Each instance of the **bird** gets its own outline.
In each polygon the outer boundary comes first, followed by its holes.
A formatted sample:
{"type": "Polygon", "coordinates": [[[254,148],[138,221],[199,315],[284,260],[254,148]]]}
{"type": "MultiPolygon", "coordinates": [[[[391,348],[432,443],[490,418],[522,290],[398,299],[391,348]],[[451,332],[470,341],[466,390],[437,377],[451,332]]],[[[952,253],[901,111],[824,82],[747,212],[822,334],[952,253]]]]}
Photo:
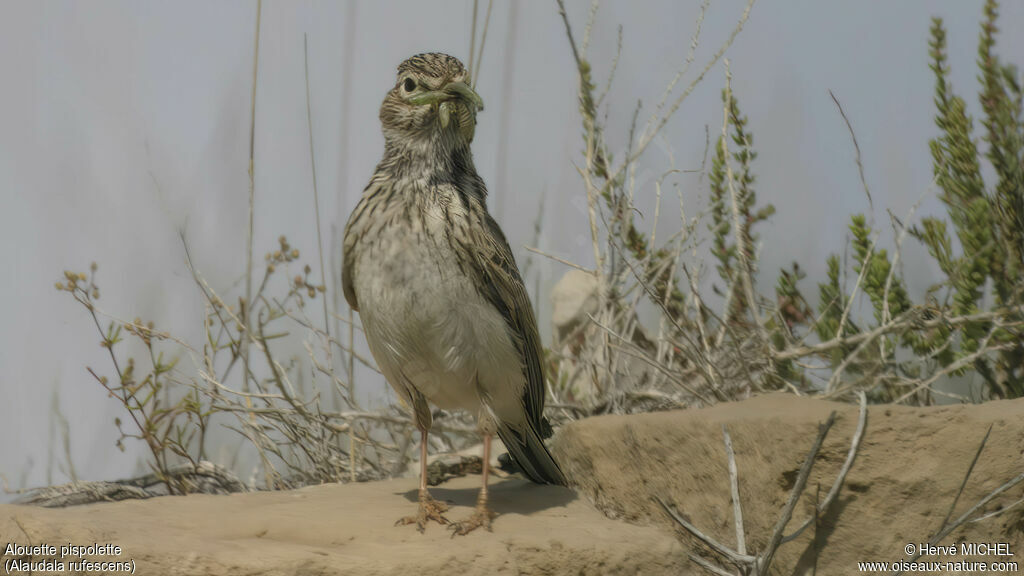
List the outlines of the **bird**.
{"type": "Polygon", "coordinates": [[[474,166],[471,147],[483,101],[473,88],[467,69],[456,57],[441,53],[421,53],[407,59],[398,66],[396,82],[385,95],[379,114],[385,144],[383,155],[347,222],[343,239],[342,286],[348,305],[359,314],[366,340],[379,369],[409,410],[420,435],[420,477],[417,515],[401,518],[396,524],[415,524],[422,534],[430,521],[448,526],[460,535],[481,527],[490,530],[495,513],[488,506],[488,475],[492,437],[497,433],[521,472],[534,483],[566,485],[566,477],[542,440],[551,430],[543,414],[546,393],[542,349],[534,312],[508,240],[487,208],[487,188],[474,166]],[[431,497],[426,484],[427,438],[432,422],[431,404],[443,410],[466,410],[476,416],[477,428],[483,440],[483,481],[474,511],[466,520],[452,523],[444,515],[449,506],[431,497]]]}

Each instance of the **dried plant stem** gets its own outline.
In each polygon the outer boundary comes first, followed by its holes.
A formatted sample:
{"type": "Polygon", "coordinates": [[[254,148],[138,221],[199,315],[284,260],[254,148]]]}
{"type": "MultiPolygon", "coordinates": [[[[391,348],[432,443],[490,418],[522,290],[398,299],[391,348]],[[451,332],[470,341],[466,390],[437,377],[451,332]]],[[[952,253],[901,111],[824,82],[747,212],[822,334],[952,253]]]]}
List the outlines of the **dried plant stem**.
{"type": "Polygon", "coordinates": [[[866,181],[860,149],[854,130],[840,102],[831,89],[827,91],[839,111],[841,116],[844,121],[850,135],[854,147],[855,155],[855,160],[858,170],[860,181],[872,212],[873,214],[873,202],[869,187],[866,181]]]}
{"type": "MultiPolygon", "coordinates": [[[[773,352],[775,360],[786,360],[812,356],[838,348],[858,344],[866,340],[872,340],[879,337],[906,329],[913,325],[922,329],[933,328],[941,326],[959,326],[964,324],[988,321],[1024,312],[1024,306],[1017,306],[955,317],[946,317],[942,316],[923,321],[919,321],[921,310],[912,310],[896,318],[869,331],[860,333],[847,337],[839,337],[816,344],[789,348],[784,350],[773,352]]],[[[1004,326],[1010,326],[1012,323],[1004,323],[1004,326]]]]}
{"type": "MultiPolygon", "coordinates": [[[[308,37],[304,33],[304,64],[307,122],[314,202],[314,214],[316,221],[317,241],[319,262],[322,282],[326,286],[326,269],[324,264],[322,234],[321,229],[314,142],[310,96],[308,57],[308,37]]],[[[330,325],[327,298],[321,298],[324,321],[324,330],[326,337],[327,372],[333,376],[334,371],[332,347],[330,343],[330,325]]],[[[350,473],[350,481],[356,482],[357,458],[356,440],[354,432],[350,430],[349,439],[350,473]]]]}
{"type": "Polygon", "coordinates": [[[786,505],[776,524],[765,551],[758,557],[757,568],[759,574],[768,574],[775,554],[782,541],[784,531],[792,516],[793,511],[803,492],[815,459],[827,435],[835,420],[836,413],[833,411],[825,423],[819,426],[818,434],[812,447],[801,468],[786,505]]]}
{"type": "Polygon", "coordinates": [[[756,559],[756,557],[744,554],[740,554],[732,550],[711,537],[705,534],[675,511],[662,499],[658,498],[657,500],[662,507],[673,520],[706,545],[732,563],[738,566],[743,566],[752,564],[756,559]]]}
{"type": "MultiPolygon", "coordinates": [[[[650,130],[645,129],[636,148],[626,159],[620,168],[613,173],[612,180],[616,177],[623,166],[630,164],[640,157],[649,145],[653,141],[697,85],[701,82],[708,71],[721,59],[725,52],[732,44],[746,23],[755,0],[749,0],[736,24],[727,39],[709,60],[699,74],[676,99],[667,111],[658,118],[657,114],[652,117],[648,124],[654,123],[654,128],[650,130]]],[[[695,45],[700,31],[700,24],[703,20],[703,8],[698,23],[698,31],[691,45],[695,45]]]]}
{"type": "Polygon", "coordinates": [[[529,246],[523,247],[528,251],[545,257],[552,260],[580,271],[591,274],[595,274],[595,271],[579,265],[577,264],[536,248],[529,246]]]}
{"type": "Polygon", "coordinates": [[[258,80],[259,46],[262,5],[262,0],[257,0],[256,24],[254,39],[253,76],[251,95],[249,153],[248,175],[249,179],[248,196],[248,211],[246,277],[246,292],[244,308],[241,312],[242,318],[241,324],[246,333],[246,337],[242,341],[241,348],[243,363],[245,371],[243,375],[243,386],[248,388],[249,360],[249,310],[252,304],[253,253],[254,231],[255,179],[255,165],[254,160],[255,140],[256,98],[258,80]]]}
{"type": "MultiPolygon", "coordinates": [[[[774,556],[781,544],[792,539],[796,536],[784,537],[785,529],[791,519],[796,505],[804,491],[811,469],[825,439],[836,418],[834,410],[825,422],[819,426],[818,434],[807,456],[804,460],[786,504],[782,510],[764,551],[754,556],[745,553],[745,537],[742,531],[742,516],[739,510],[738,485],[732,442],[724,425],[723,433],[729,464],[729,477],[737,534],[737,548],[733,550],[705,534],[675,511],[660,496],[656,499],[672,520],[738,569],[741,573],[762,576],[769,574],[774,556]]],[[[863,423],[866,417],[866,404],[862,404],[862,414],[847,461],[852,465],[852,454],[856,453],[863,431],[863,423]]],[[[690,554],[691,561],[716,574],[730,574],[724,568],[690,554]]],[[[850,467],[844,465],[832,491],[838,494],[838,489],[850,467]]],[[[816,506],[816,513],[828,505],[830,499],[826,497],[826,502],[816,506]]],[[[797,530],[797,535],[806,525],[797,530]]]]}
{"type": "MultiPolygon", "coordinates": [[[[970,521],[980,521],[995,514],[988,514],[972,520],[971,517],[998,496],[1024,481],[1024,473],[1019,474],[1001,485],[982,498],[953,522],[948,521],[964,490],[991,432],[990,426],[967,470],[964,478],[949,511],[943,521],[938,532],[928,539],[928,544],[933,546],[937,545],[950,534],[964,524],[970,521]]],[[[919,545],[917,553],[909,557],[907,562],[912,563],[922,556],[921,548],[919,545]]],[[[897,576],[903,573],[902,569],[893,572],[893,576],[897,576]]]]}
{"type": "MultiPolygon", "coordinates": [[[[471,27],[468,68],[472,76],[474,65],[474,59],[476,50],[475,46],[476,42],[477,20],[478,8],[479,0],[473,0],[471,27]]],[[[471,78],[471,81],[475,83],[475,78],[471,78]]]]}
{"type": "Polygon", "coordinates": [[[732,441],[725,424],[723,424],[722,429],[725,448],[727,455],[731,497],[734,515],[734,523],[736,534],[736,549],[739,555],[746,555],[746,547],[741,503],[739,498],[738,477],[732,441]]]}
{"type": "MultiPolygon", "coordinates": [[[[482,65],[482,59],[487,37],[491,15],[493,0],[488,0],[481,37],[480,45],[475,63],[475,67],[471,66],[470,68],[472,85],[475,87],[478,80],[480,69],[482,65]]],[[[474,0],[474,14],[476,11],[476,0],[474,0]]],[[[475,27],[474,34],[475,36],[475,27]]]]}
{"type": "MultiPolygon", "coordinates": [[[[323,255],[323,245],[321,227],[315,152],[310,97],[310,91],[308,57],[308,36],[304,33],[304,63],[306,98],[307,122],[313,193],[314,197],[314,214],[316,221],[316,226],[319,262],[322,282],[326,285],[326,270],[323,255]]],[[[322,299],[324,322],[324,330],[327,336],[330,337],[330,325],[327,298],[322,299]]],[[[333,370],[331,347],[326,346],[329,366],[333,370]]]]}
{"type": "Polygon", "coordinates": [[[863,438],[867,419],[867,408],[866,397],[863,392],[858,392],[859,406],[858,424],[850,445],[846,459],[825,499],[816,504],[814,516],[808,519],[796,530],[782,539],[781,543],[785,543],[796,539],[807,527],[813,523],[820,514],[824,514],[838,495],[847,475],[851,469],[863,438]]]}
{"type": "Polygon", "coordinates": [[[952,503],[949,510],[943,520],[940,526],[940,530],[948,525],[948,522],[953,513],[977,462],[991,434],[993,425],[990,425],[985,434],[965,474],[964,478],[952,503]]]}
{"type": "Polygon", "coordinates": [[[978,350],[970,354],[963,356],[942,369],[936,371],[930,377],[910,382],[914,387],[893,402],[897,404],[904,402],[920,391],[928,389],[941,378],[974,364],[975,362],[993,352],[1010,349],[1016,345],[1014,342],[990,346],[989,342],[999,328],[1004,327],[996,317],[993,321],[992,328],[981,342],[978,350]]]}

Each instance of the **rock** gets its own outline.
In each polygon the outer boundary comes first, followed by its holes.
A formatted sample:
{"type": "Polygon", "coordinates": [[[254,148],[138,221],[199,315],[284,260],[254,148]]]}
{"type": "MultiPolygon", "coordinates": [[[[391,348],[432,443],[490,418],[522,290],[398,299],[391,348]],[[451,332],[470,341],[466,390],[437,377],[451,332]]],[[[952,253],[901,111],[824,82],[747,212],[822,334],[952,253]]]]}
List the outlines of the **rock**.
{"type": "MultiPolygon", "coordinates": [[[[610,352],[606,342],[614,339],[605,329],[591,321],[591,317],[600,317],[600,298],[598,280],[593,274],[579,270],[569,270],[552,290],[552,306],[553,348],[559,355],[558,373],[548,376],[561,387],[557,392],[565,399],[587,407],[616,397],[628,391],[641,390],[649,386],[658,372],[649,363],[632,354],[610,352]]],[[[634,313],[615,315],[629,327],[626,337],[641,350],[653,356],[656,348],[647,337],[634,313]]],[[[608,326],[605,319],[606,327],[616,331],[620,325],[608,326]]]]}
{"type": "Polygon", "coordinates": [[[551,297],[552,305],[552,318],[554,342],[563,343],[582,323],[589,322],[588,315],[596,314],[599,303],[598,284],[597,278],[593,274],[574,269],[568,271],[557,283],[553,288],[551,297]]]}

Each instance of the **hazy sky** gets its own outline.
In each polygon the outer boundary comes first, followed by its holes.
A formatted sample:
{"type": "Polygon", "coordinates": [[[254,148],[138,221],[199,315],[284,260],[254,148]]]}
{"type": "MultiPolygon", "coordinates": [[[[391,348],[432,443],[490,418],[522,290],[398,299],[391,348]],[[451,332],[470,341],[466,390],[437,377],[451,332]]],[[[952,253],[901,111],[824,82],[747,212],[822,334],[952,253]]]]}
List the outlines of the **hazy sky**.
{"type": "MultiPolygon", "coordinates": [[[[245,271],[250,102],[255,2],[0,2],[0,240],[3,247],[0,322],[0,472],[16,483],[46,483],[53,394],[70,425],[73,459],[80,476],[91,479],[123,477],[136,471],[140,446],[117,452],[113,419],[121,410],[84,371],[87,364],[110,374],[109,362],[86,312],[52,287],[65,267],[85,271],[93,259],[100,264],[101,307],[120,318],[141,317],[195,342],[204,310],[184,263],[178,232],[184,230],[199,269],[215,288],[228,293],[245,271]]],[[[948,27],[954,87],[977,116],[975,53],[982,2],[800,2],[760,0],[730,52],[733,88],[755,137],[759,200],[774,203],[779,213],[759,231],[763,242],[761,288],[770,291],[776,269],[797,258],[810,275],[804,289],[812,295],[828,254],[842,249],[849,213],[867,210],[849,136],[827,90],[839,97],[857,133],[879,224],[888,230],[887,207],[901,218],[932,181],[927,139],[935,134],[927,42],[931,15],[941,15],[948,27]]],[[[383,149],[376,111],[401,59],[421,51],[443,51],[467,58],[472,1],[443,2],[266,2],[263,6],[256,119],[255,255],[260,261],[282,233],[309,258],[317,253],[303,67],[303,34],[308,36],[313,135],[325,242],[346,220],[383,149]]],[[[541,248],[586,265],[593,264],[576,164],[581,146],[574,64],[554,1],[495,2],[477,89],[486,102],[474,146],[477,167],[491,188],[491,206],[523,265],[543,195],[541,248]]],[[[592,33],[591,60],[601,86],[616,51],[618,25],[624,30],[621,60],[608,103],[608,141],[620,153],[636,101],[644,102],[643,120],[687,55],[699,2],[617,2],[602,4],[592,33]]],[[[713,138],[720,128],[724,68],[720,62],[688,99],[636,172],[640,208],[652,206],[653,181],[669,167],[669,152],[680,170],[700,168],[707,126],[713,138]]],[[[687,84],[727,37],[745,5],[732,0],[712,2],[687,84]]],[[[936,278],[924,250],[908,245],[906,271],[918,293],[936,278]]],[[[531,290],[539,272],[541,318],[549,317],[548,292],[565,267],[533,259],[531,290]]],[[[692,215],[708,192],[695,173],[674,178],[692,215]]],[[[1002,29],[1021,29],[1024,4],[1009,2],[1003,8],[1002,29]]],[[[1004,55],[1024,55],[1024,37],[1002,33],[997,50],[1004,55]]],[[[579,39],[590,3],[571,0],[568,8],[579,39]]],[[[930,198],[918,216],[935,213],[939,205],[930,198]]],[[[338,247],[325,246],[325,255],[338,257],[338,247]]],[[[679,214],[676,202],[662,211],[679,214]]]]}

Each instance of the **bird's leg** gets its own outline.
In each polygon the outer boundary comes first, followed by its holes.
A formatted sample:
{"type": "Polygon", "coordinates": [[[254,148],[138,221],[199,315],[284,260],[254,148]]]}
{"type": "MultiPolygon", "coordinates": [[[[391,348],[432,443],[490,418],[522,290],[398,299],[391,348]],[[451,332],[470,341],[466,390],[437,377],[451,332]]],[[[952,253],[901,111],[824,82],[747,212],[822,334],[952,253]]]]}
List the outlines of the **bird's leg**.
{"type": "Polygon", "coordinates": [[[448,510],[448,505],[433,498],[427,488],[427,463],[427,430],[421,429],[420,481],[418,498],[419,502],[417,515],[401,518],[395,525],[405,525],[415,523],[422,534],[428,521],[433,520],[443,525],[450,523],[442,514],[448,510]]]}
{"type": "Polygon", "coordinates": [[[465,535],[477,528],[483,527],[491,531],[491,521],[497,515],[488,506],[488,484],[491,442],[492,434],[484,434],[483,455],[483,465],[482,472],[483,484],[478,496],[476,507],[472,515],[465,520],[451,525],[454,535],[465,535]]]}

